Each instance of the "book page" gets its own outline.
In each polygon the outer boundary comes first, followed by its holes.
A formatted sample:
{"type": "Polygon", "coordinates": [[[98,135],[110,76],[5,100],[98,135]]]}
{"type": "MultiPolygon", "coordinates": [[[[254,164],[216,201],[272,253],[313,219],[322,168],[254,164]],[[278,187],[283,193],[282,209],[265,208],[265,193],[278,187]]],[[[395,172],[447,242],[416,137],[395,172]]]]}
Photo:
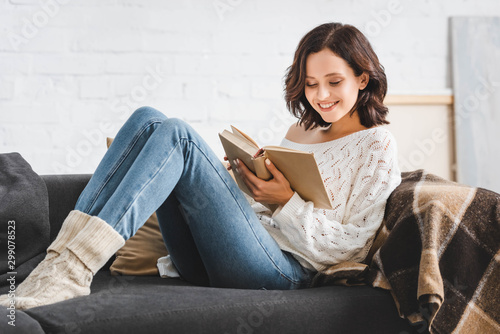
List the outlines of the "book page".
{"type": "Polygon", "coordinates": [[[251,143],[258,149],[261,147],[248,135],[243,132],[232,125],[231,126],[232,130],[234,134],[244,138],[248,140],[251,143]]]}
{"type": "MultiPolygon", "coordinates": [[[[252,156],[256,153],[259,148],[254,146],[253,143],[250,142],[245,138],[241,136],[235,134],[227,130],[225,130],[221,133],[219,133],[219,137],[220,136],[231,142],[235,145],[241,150],[242,150],[248,154],[248,155],[252,156]]],[[[228,158],[234,158],[229,156],[228,156],[228,158]]],[[[240,157],[238,158],[242,158],[244,157],[240,157]]],[[[228,153],[227,150],[226,153],[228,153]]]]}
{"type": "Polygon", "coordinates": [[[284,147],[271,145],[268,145],[262,148],[276,151],[281,151],[298,152],[304,152],[299,150],[284,147]]]}

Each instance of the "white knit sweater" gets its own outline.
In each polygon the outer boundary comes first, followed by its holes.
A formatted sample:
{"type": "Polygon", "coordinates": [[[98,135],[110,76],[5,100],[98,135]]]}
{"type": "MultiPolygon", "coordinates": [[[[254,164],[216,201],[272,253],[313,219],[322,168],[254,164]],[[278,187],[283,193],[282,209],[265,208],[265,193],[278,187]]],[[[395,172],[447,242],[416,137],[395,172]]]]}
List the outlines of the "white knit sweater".
{"type": "Polygon", "coordinates": [[[296,149],[313,153],[324,181],[325,186],[331,198],[333,210],[317,209],[313,207],[313,203],[304,201],[296,192],[288,202],[272,212],[245,194],[261,222],[277,242],[281,249],[290,252],[305,267],[319,271],[323,270],[334,264],[346,261],[360,262],[365,259],[383,219],[386,202],[390,194],[402,182],[397,160],[397,147],[394,137],[386,128],[376,127],[371,129],[363,130],[335,140],[313,144],[299,144],[284,138],[279,146],[296,149]]]}
{"type": "MultiPolygon", "coordinates": [[[[387,129],[380,127],[363,130],[338,139],[322,143],[310,144],[299,144],[283,138],[281,146],[313,153],[324,181],[325,186],[331,198],[333,210],[315,209],[312,202],[306,202],[295,192],[291,199],[283,206],[278,207],[273,213],[259,202],[255,202],[251,197],[243,193],[263,225],[276,241],[282,250],[290,252],[304,267],[314,270],[321,271],[335,264],[347,261],[360,262],[364,260],[371,246],[376,233],[382,222],[387,199],[391,193],[402,181],[397,161],[397,148],[395,139],[387,129]]],[[[163,277],[176,277],[178,274],[168,256],[159,260],[158,266],[163,277]]]]}

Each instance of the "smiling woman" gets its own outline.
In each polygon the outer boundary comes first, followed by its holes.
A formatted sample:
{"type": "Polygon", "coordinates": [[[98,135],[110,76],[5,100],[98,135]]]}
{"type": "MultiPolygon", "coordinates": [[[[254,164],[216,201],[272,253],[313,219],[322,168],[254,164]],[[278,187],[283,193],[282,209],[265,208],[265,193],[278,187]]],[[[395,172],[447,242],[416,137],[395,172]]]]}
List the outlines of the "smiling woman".
{"type": "Polygon", "coordinates": [[[359,91],[364,89],[367,85],[369,79],[368,75],[365,71],[360,76],[355,76],[354,72],[345,60],[336,55],[329,49],[323,49],[322,51],[309,55],[306,62],[306,75],[305,95],[307,100],[312,107],[321,117],[325,122],[336,124],[330,130],[335,128],[337,137],[341,134],[344,135],[367,128],[360,123],[357,110],[353,109],[357,101],[359,91]],[[329,73],[332,69],[336,72],[329,73]],[[343,117],[347,115],[348,113],[350,117],[343,117]]]}
{"type": "Polygon", "coordinates": [[[332,139],[361,129],[389,123],[385,119],[388,109],[383,103],[387,90],[387,82],[384,69],[366,37],[355,27],[338,23],[327,23],[317,27],[304,36],[298,46],[293,63],[288,69],[286,80],[286,100],[288,109],[305,124],[305,131],[310,128],[331,126],[332,139]],[[343,118],[347,113],[355,123],[353,129],[345,129],[350,122],[350,118],[343,118]],[[360,123],[362,127],[356,126],[360,123]]]}

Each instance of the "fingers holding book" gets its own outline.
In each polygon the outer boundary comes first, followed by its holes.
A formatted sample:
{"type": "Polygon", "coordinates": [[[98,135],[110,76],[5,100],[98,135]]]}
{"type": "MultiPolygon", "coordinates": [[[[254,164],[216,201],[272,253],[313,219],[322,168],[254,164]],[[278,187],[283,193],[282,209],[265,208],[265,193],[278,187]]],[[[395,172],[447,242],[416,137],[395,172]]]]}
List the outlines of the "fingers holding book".
{"type": "Polygon", "coordinates": [[[234,163],[237,167],[237,171],[252,194],[255,201],[272,204],[285,205],[295,192],[290,188],[290,184],[284,176],[274,165],[269,159],[266,159],[266,167],[273,176],[273,178],[267,181],[261,179],[254,175],[243,162],[238,159],[234,163]]]}

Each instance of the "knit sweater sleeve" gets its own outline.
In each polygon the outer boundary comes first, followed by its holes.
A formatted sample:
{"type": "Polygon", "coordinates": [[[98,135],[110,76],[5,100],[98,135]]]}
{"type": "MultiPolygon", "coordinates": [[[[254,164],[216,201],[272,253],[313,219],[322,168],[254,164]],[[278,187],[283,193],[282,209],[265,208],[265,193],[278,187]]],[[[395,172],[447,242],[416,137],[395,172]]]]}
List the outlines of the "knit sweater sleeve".
{"type": "Polygon", "coordinates": [[[333,210],[318,209],[314,207],[312,202],[303,200],[296,192],[286,204],[275,211],[272,218],[276,223],[282,234],[298,252],[302,258],[307,259],[316,268],[348,261],[362,262],[366,256],[383,218],[387,199],[391,193],[401,181],[400,173],[397,163],[397,153],[396,144],[391,134],[387,131],[378,131],[357,144],[353,143],[349,153],[338,164],[333,159],[317,158],[326,167],[332,178],[336,178],[344,182],[324,182],[333,202],[333,210]],[[343,165],[344,160],[348,161],[347,165],[343,165]]]}

